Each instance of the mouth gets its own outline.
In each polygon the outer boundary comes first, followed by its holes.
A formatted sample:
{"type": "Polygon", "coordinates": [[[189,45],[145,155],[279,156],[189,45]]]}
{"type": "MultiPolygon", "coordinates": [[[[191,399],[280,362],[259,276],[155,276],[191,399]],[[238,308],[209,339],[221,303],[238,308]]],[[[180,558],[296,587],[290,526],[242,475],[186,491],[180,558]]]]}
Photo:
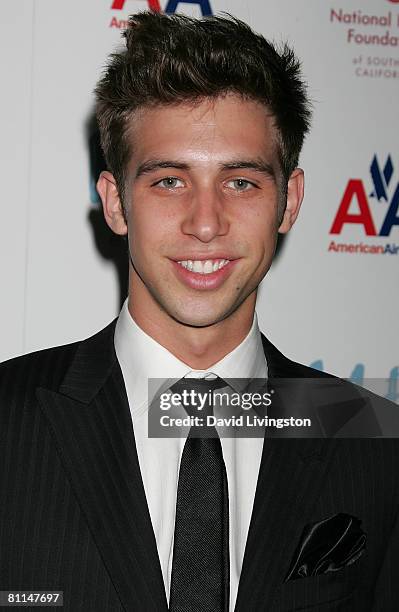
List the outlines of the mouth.
{"type": "Polygon", "coordinates": [[[180,281],[189,288],[199,290],[210,290],[219,288],[225,281],[231,273],[235,265],[238,263],[239,259],[215,258],[216,259],[188,260],[172,260],[175,271],[180,281]]]}

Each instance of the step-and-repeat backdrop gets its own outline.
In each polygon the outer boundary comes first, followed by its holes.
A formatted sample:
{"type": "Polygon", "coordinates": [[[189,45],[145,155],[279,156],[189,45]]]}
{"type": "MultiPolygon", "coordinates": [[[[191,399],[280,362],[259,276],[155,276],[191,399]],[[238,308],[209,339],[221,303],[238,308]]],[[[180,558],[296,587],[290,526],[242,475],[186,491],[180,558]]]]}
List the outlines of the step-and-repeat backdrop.
{"type": "Polygon", "coordinates": [[[258,313],[262,329],[281,350],[294,359],[347,378],[386,378],[386,395],[397,400],[399,391],[399,152],[398,135],[399,51],[399,1],[395,0],[211,0],[181,2],[173,0],[20,0],[1,4],[0,29],[2,94],[0,98],[1,144],[1,200],[0,255],[1,277],[0,360],[48,346],[70,342],[94,333],[117,315],[124,288],[124,271],[118,273],[124,252],[115,253],[115,242],[102,224],[94,184],[102,160],[98,160],[92,91],[109,53],[120,44],[120,36],[130,13],[149,8],[170,13],[181,12],[194,16],[226,11],[248,22],[255,29],[275,41],[289,41],[301,58],[314,108],[313,130],[307,140],[301,160],[306,176],[306,198],[296,225],[281,245],[277,258],[259,293],[258,313]]]}

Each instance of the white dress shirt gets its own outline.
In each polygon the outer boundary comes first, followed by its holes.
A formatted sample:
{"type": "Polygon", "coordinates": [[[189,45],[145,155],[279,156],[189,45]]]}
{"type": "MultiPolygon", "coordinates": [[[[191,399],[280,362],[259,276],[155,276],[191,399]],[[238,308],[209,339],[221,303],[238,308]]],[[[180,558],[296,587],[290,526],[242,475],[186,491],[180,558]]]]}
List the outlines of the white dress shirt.
{"type": "MultiPolygon", "coordinates": [[[[179,379],[186,376],[201,377],[210,372],[224,379],[239,378],[267,378],[267,367],[256,315],[248,335],[237,347],[217,363],[204,371],[193,370],[143,331],[130,316],[126,300],[117,322],[114,341],[116,353],[122,372],[126,388],[132,419],[138,458],[165,586],[166,597],[169,603],[176,503],[179,469],[185,438],[148,438],[148,403],[148,378],[179,379]]],[[[234,610],[245,548],[254,499],[263,446],[264,438],[221,437],[222,450],[228,479],[229,505],[230,593],[230,612],[234,610]]]]}

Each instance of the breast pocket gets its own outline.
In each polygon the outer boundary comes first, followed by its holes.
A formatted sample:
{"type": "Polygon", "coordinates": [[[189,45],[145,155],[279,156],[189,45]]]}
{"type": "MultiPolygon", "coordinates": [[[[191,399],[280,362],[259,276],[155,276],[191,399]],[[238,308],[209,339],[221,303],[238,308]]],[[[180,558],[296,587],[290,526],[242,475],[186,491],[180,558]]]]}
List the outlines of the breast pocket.
{"type": "Polygon", "coordinates": [[[337,571],[315,576],[290,581],[282,585],[278,592],[271,608],[271,612],[290,612],[304,610],[330,612],[354,612],[352,604],[353,596],[358,586],[363,559],[357,561],[352,565],[337,571]]]}

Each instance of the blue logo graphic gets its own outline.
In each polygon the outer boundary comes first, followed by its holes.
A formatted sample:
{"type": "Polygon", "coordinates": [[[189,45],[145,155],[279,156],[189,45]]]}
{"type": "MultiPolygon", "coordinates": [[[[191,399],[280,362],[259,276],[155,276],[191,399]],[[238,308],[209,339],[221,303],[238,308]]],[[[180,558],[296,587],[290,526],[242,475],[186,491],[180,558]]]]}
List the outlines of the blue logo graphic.
{"type": "MultiPolygon", "coordinates": [[[[399,403],[399,367],[397,366],[391,369],[389,376],[387,379],[387,388],[384,397],[389,400],[394,402],[399,403]]],[[[363,386],[365,376],[365,368],[364,364],[360,363],[354,366],[354,368],[348,379],[351,382],[360,386],[363,386]]],[[[323,361],[320,359],[311,363],[310,367],[320,371],[324,371],[323,361]]]]}
{"type": "Polygon", "coordinates": [[[391,157],[389,154],[382,173],[380,167],[378,163],[377,157],[378,156],[374,155],[371,165],[370,169],[372,180],[374,187],[374,191],[370,195],[370,197],[376,197],[379,201],[383,199],[388,202],[388,197],[387,192],[393,173],[393,166],[391,157]]]}

